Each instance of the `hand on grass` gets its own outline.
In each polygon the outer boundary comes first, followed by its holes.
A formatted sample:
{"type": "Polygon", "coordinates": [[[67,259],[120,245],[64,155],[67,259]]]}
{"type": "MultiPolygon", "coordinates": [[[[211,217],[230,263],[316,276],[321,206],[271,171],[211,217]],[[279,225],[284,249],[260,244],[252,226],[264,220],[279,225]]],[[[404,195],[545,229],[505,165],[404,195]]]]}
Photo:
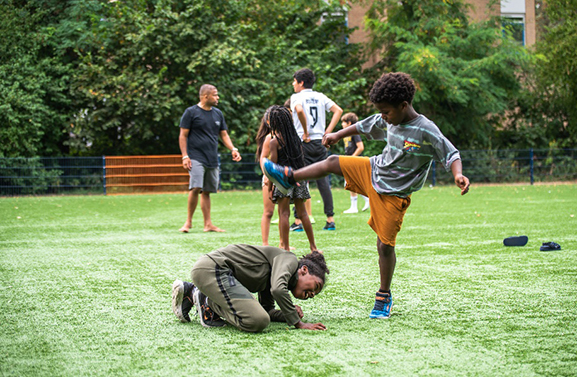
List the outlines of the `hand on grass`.
{"type": "Polygon", "coordinates": [[[299,322],[295,324],[295,327],[299,329],[316,330],[326,330],[326,327],[321,323],[314,323],[316,324],[301,322],[303,321],[299,321],[299,322]]]}

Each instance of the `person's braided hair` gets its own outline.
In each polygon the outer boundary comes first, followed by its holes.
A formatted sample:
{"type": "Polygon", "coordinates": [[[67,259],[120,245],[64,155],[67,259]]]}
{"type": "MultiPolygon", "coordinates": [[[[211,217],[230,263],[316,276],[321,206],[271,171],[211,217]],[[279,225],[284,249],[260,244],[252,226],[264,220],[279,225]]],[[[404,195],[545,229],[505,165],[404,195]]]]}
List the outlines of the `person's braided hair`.
{"type": "Polygon", "coordinates": [[[330,273],[325,260],[324,255],[317,251],[314,251],[304,256],[299,260],[298,266],[299,270],[302,266],[307,266],[309,274],[319,277],[322,281],[324,285],[325,281],[325,275],[330,273]]]}
{"type": "Polygon", "coordinates": [[[374,103],[388,103],[394,106],[398,106],[405,101],[409,104],[411,104],[416,90],[414,82],[410,75],[401,72],[383,74],[374,84],[369,94],[370,101],[374,103]]]}
{"type": "Polygon", "coordinates": [[[284,152],[289,160],[289,166],[295,169],[299,169],[305,166],[304,159],[304,155],[302,147],[302,143],[295,129],[290,111],[282,106],[274,105],[269,108],[270,112],[269,118],[271,129],[277,138],[279,146],[279,150],[285,148],[284,152]]]}
{"type": "Polygon", "coordinates": [[[260,160],[260,158],[262,153],[264,141],[267,136],[271,133],[271,128],[268,123],[270,114],[270,106],[265,112],[261,120],[261,124],[257,133],[256,140],[257,145],[257,149],[255,157],[257,164],[260,160]]]}

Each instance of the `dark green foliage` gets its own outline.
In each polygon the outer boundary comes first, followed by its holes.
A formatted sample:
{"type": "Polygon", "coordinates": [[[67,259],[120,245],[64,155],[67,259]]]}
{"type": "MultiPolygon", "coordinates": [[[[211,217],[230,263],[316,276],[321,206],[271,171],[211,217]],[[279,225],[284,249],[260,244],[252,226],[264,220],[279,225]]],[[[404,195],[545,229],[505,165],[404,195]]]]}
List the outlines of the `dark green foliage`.
{"type": "Polygon", "coordinates": [[[221,100],[218,106],[223,110],[233,142],[243,150],[254,151],[253,142],[262,112],[272,104],[282,104],[292,94],[292,72],[303,66],[309,66],[318,72],[320,89],[329,89],[333,97],[339,95],[351,104],[350,90],[364,85],[363,79],[348,81],[350,77],[357,78],[358,72],[350,68],[358,66],[353,54],[355,47],[344,44],[344,36],[349,32],[342,21],[317,24],[323,12],[333,8],[322,2],[304,8],[305,1],[277,2],[251,1],[165,1],[144,1],[128,4],[118,2],[105,5],[102,17],[92,17],[93,42],[92,49],[79,51],[81,61],[73,83],[74,89],[84,97],[86,107],[77,111],[71,146],[80,153],[99,154],[143,154],[178,153],[177,138],[180,117],[186,108],[198,102],[198,88],[204,83],[212,83],[218,87],[221,100]]]}
{"type": "Polygon", "coordinates": [[[64,129],[69,117],[71,106],[71,99],[68,92],[70,68],[66,61],[54,53],[54,24],[60,20],[61,15],[57,6],[58,2],[21,2],[8,0],[0,3],[0,63],[0,156],[9,157],[23,156],[52,155],[66,152],[62,145],[65,138],[64,129]]]}
{"type": "Polygon", "coordinates": [[[258,0],[225,1],[191,0],[152,0],[105,2],[94,0],[64,2],[55,0],[2,2],[0,10],[4,54],[0,66],[0,79],[2,156],[17,156],[76,154],[93,155],[124,155],[178,153],[177,141],[179,120],[185,108],[198,102],[198,89],[202,83],[212,83],[218,87],[221,97],[220,107],[224,112],[234,143],[243,151],[254,151],[253,142],[262,112],[271,104],[283,104],[292,93],[292,73],[305,65],[316,71],[319,80],[315,89],[323,91],[345,108],[351,109],[361,98],[367,82],[360,76],[357,46],[345,43],[351,30],[347,28],[339,2],[293,0],[284,2],[273,2],[258,0]]]}
{"type": "Polygon", "coordinates": [[[384,50],[376,75],[386,71],[400,71],[410,73],[415,80],[418,88],[414,102],[416,110],[433,120],[449,138],[460,148],[486,148],[491,146],[492,131],[496,120],[510,108],[510,99],[515,97],[520,88],[516,71],[531,60],[525,49],[504,37],[499,23],[495,18],[479,24],[470,22],[466,13],[466,6],[462,1],[406,0],[400,2],[389,0],[383,2],[375,2],[368,17],[368,23],[372,36],[372,47],[384,50]],[[387,21],[381,20],[386,11],[387,21]]]}
{"type": "Polygon", "coordinates": [[[535,47],[536,64],[532,66],[524,72],[523,80],[525,90],[518,99],[516,112],[512,123],[506,129],[504,137],[514,140],[521,139],[520,147],[533,146],[542,146],[572,148],[577,145],[577,36],[577,5],[575,1],[546,0],[537,2],[543,10],[537,20],[541,27],[539,34],[540,38],[535,47]]]}

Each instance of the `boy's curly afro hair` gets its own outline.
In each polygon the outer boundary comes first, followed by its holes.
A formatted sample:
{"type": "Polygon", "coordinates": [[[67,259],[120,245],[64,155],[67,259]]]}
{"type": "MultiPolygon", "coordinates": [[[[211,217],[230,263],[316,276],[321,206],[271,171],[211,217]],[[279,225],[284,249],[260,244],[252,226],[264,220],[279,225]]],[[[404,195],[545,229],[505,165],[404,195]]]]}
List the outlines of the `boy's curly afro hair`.
{"type": "Polygon", "coordinates": [[[414,82],[410,75],[402,72],[397,72],[395,73],[385,73],[374,83],[369,95],[370,101],[374,103],[381,103],[385,102],[397,107],[398,105],[405,101],[411,105],[416,90],[414,82]]]}

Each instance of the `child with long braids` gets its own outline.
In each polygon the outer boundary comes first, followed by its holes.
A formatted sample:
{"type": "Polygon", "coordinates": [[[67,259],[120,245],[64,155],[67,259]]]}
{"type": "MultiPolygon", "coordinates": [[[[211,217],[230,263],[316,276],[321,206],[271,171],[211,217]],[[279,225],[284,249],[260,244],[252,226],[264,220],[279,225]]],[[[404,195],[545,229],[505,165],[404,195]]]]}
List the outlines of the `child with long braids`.
{"type": "MultiPolygon", "coordinates": [[[[294,169],[298,169],[304,167],[304,157],[301,140],[298,135],[293,124],[292,116],[289,110],[281,106],[274,105],[267,110],[269,113],[269,121],[273,136],[270,141],[270,160],[284,166],[289,166],[294,169]]],[[[317,251],[312,226],[310,220],[305,208],[305,201],[311,197],[306,184],[297,185],[293,187],[285,194],[275,187],[272,192],[272,182],[269,182],[268,186],[271,190],[271,199],[278,205],[279,223],[279,230],[281,243],[281,247],[286,250],[290,250],[289,241],[289,228],[290,204],[294,203],[298,215],[301,220],[308,239],[311,251],[317,251]]]]}
{"type": "MultiPolygon", "coordinates": [[[[261,220],[261,234],[263,246],[269,246],[269,241],[268,243],[270,229],[271,219],[273,215],[275,206],[270,197],[270,191],[268,183],[269,181],[267,177],[263,173],[262,186],[263,212],[261,220]]],[[[272,131],[269,122],[270,108],[266,110],[266,111],[262,119],[256,138],[257,147],[256,156],[256,161],[259,162],[264,158],[270,157],[270,141],[272,137],[272,131]]]]}

